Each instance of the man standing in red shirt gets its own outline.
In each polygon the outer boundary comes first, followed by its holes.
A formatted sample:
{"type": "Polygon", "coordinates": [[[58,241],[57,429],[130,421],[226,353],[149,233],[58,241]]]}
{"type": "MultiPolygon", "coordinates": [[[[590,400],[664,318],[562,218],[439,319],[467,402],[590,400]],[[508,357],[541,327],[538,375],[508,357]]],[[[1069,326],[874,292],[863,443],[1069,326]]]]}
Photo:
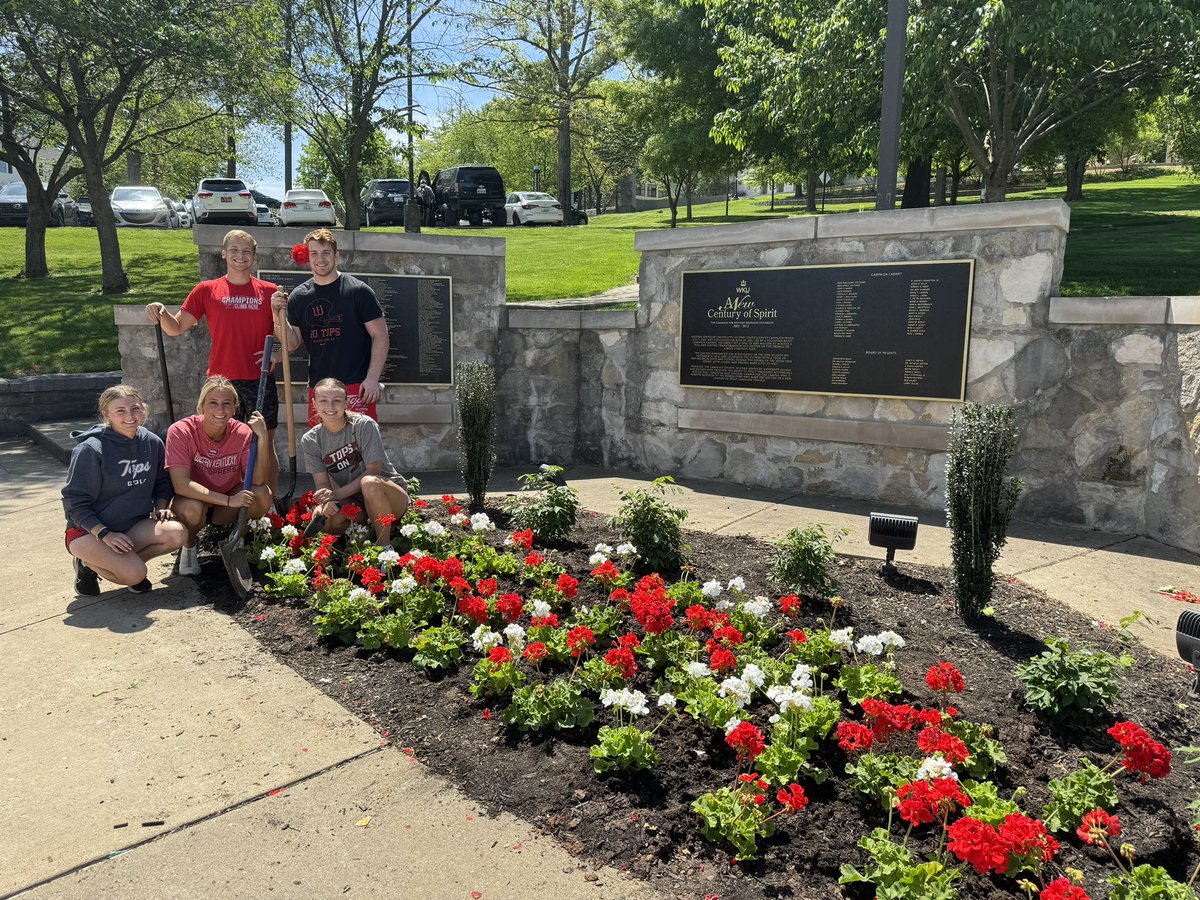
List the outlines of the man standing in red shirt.
{"type": "MultiPolygon", "coordinates": [[[[257,247],[256,239],[245,231],[231,230],[225,235],[221,253],[228,271],[220,278],[199,283],[190,293],[177,315],[170,313],[162,303],[150,303],[145,307],[149,321],[160,324],[165,334],[176,336],[183,334],[207,316],[211,342],[207,376],[221,375],[233,382],[240,402],[237,418],[248,422],[256,401],[265,336],[275,332],[271,301],[276,285],[253,277],[257,247]]],[[[278,424],[278,398],[275,380],[268,378],[261,412],[268,426],[267,457],[267,484],[274,490],[277,482],[279,463],[274,444],[274,434],[278,424]]]]}

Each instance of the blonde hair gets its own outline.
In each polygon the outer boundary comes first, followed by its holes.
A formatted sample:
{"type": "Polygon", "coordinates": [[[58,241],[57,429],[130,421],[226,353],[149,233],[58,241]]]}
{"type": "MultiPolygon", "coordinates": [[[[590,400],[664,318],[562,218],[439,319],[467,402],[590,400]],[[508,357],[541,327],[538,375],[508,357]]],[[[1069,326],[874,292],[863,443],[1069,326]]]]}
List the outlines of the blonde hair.
{"type": "MultiPolygon", "coordinates": [[[[338,379],[331,377],[326,377],[315,384],[313,387],[314,405],[315,403],[315,394],[318,389],[325,388],[333,388],[341,391],[348,401],[348,392],[346,384],[338,379]]],[[[347,408],[344,412],[344,417],[348,422],[362,414],[355,412],[347,408]]]]}
{"type": "Polygon", "coordinates": [[[237,229],[233,229],[226,233],[222,242],[222,250],[227,250],[231,240],[240,240],[248,242],[256,254],[257,248],[257,241],[252,235],[243,230],[237,229]]]}
{"type": "Polygon", "coordinates": [[[336,254],[338,248],[337,241],[331,230],[327,228],[320,228],[309,232],[304,239],[304,243],[314,242],[331,246],[336,254]]]}
{"type": "Polygon", "coordinates": [[[196,413],[202,415],[204,405],[209,395],[215,391],[220,390],[228,391],[233,397],[236,402],[240,402],[236,388],[230,380],[223,376],[215,375],[209,377],[201,388],[196,406],[196,413]]]}
{"type": "Polygon", "coordinates": [[[101,422],[108,424],[105,415],[107,407],[115,400],[121,397],[129,397],[134,399],[142,405],[144,412],[148,416],[149,410],[138,389],[130,385],[122,383],[108,387],[101,393],[98,403],[98,408],[101,422]]]}

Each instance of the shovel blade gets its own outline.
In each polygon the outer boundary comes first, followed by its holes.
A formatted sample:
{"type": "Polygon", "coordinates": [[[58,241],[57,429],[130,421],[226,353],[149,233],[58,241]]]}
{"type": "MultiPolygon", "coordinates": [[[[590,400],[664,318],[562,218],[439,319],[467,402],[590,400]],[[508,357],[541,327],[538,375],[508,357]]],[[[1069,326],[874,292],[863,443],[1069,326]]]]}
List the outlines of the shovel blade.
{"type": "Polygon", "coordinates": [[[242,508],[229,536],[220,546],[221,554],[231,585],[240,599],[247,599],[253,586],[253,581],[245,549],[243,533],[247,515],[245,508],[242,508]]]}

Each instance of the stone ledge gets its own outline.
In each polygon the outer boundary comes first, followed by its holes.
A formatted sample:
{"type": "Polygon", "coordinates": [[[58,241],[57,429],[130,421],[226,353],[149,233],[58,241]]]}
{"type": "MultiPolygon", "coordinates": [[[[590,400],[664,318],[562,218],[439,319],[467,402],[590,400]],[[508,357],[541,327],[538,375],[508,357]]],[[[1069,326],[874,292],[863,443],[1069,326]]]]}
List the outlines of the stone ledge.
{"type": "Polygon", "coordinates": [[[1168,314],[1168,324],[1174,325],[1195,326],[1200,325],[1200,296],[1180,296],[1171,298],[1168,314]]]}
{"type": "MultiPolygon", "coordinates": [[[[378,421],[382,424],[453,424],[453,406],[449,404],[397,404],[386,403],[377,405],[378,421]]],[[[307,403],[293,403],[292,407],[298,434],[306,430],[308,410],[307,403]]],[[[280,429],[285,427],[281,416],[280,429]]]]}
{"type": "Polygon", "coordinates": [[[123,373],[119,370],[112,372],[65,374],[50,374],[20,377],[9,379],[0,379],[0,393],[19,394],[71,391],[94,392],[97,396],[106,388],[121,381],[123,373]]]}
{"type": "MultiPolygon", "coordinates": [[[[504,258],[506,240],[496,237],[481,237],[452,235],[348,231],[333,229],[340,250],[347,254],[356,251],[377,251],[396,253],[480,256],[504,258]]],[[[313,229],[309,227],[253,227],[243,229],[254,236],[260,248],[289,250],[313,229]]],[[[197,225],[193,230],[193,241],[199,247],[213,251],[218,251],[225,234],[235,226],[209,225],[197,225]]]]}
{"type": "Polygon", "coordinates": [[[796,217],[784,219],[774,219],[761,222],[747,222],[719,225],[690,227],[637,232],[635,236],[635,250],[646,251],[725,246],[758,243],[777,243],[813,240],[817,233],[816,217],[796,217]]]}
{"type": "Polygon", "coordinates": [[[508,329],[540,330],[629,329],[636,327],[636,310],[587,310],[521,306],[511,306],[507,307],[508,329]]]}
{"type": "Polygon", "coordinates": [[[679,408],[679,427],[684,429],[783,437],[806,440],[862,444],[907,448],[941,452],[947,449],[947,427],[941,426],[781,415],[745,413],[688,408],[679,408]]]}
{"type": "Polygon", "coordinates": [[[1200,296],[1153,297],[1051,297],[1049,315],[1049,324],[1136,325],[1178,325],[1185,326],[1200,325],[1200,296]]]}
{"type": "MultiPolygon", "coordinates": [[[[150,322],[145,312],[145,305],[139,304],[113,305],[114,319],[116,326],[152,326],[156,323],[150,322]]],[[[165,305],[166,310],[177,315],[182,305],[165,305]]],[[[171,336],[165,336],[165,340],[171,340],[171,336]]]]}

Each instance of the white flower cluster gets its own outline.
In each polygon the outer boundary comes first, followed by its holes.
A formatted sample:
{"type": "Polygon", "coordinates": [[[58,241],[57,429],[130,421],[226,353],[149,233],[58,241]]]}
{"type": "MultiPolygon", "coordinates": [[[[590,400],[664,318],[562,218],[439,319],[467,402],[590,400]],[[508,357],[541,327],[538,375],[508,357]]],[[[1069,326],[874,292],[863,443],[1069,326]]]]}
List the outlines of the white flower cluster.
{"type": "Polygon", "coordinates": [[[649,713],[646,696],[642,691],[623,688],[619,690],[607,689],[600,692],[600,699],[604,707],[615,707],[623,710],[632,716],[643,716],[649,713]]]}
{"type": "Polygon", "coordinates": [[[476,532],[480,532],[492,530],[494,526],[487,513],[479,512],[471,516],[469,520],[472,530],[476,532]]]}
{"type": "Polygon", "coordinates": [[[758,620],[764,619],[771,609],[771,602],[769,598],[760,595],[750,600],[744,602],[743,609],[749,614],[758,620]]]}
{"type": "Polygon", "coordinates": [[[445,533],[446,528],[436,521],[429,521],[424,524],[423,529],[426,534],[432,537],[440,537],[445,533]]]}
{"type": "Polygon", "coordinates": [[[277,552],[275,548],[271,546],[267,546],[262,551],[260,557],[260,561],[274,561],[277,557],[277,552]]]}
{"type": "Polygon", "coordinates": [[[407,538],[411,538],[419,531],[419,526],[413,523],[405,523],[399,530],[401,535],[407,538]]]}
{"type": "Polygon", "coordinates": [[[481,624],[476,629],[472,636],[473,647],[479,652],[486,653],[503,642],[502,636],[498,633],[489,629],[486,624],[481,624]]]}
{"type": "Polygon", "coordinates": [[[552,610],[548,602],[541,600],[534,600],[532,604],[532,617],[539,618],[543,618],[550,615],[552,610]]]}
{"type": "Polygon", "coordinates": [[[781,713],[786,713],[792,709],[808,710],[812,708],[812,698],[801,690],[797,690],[785,685],[773,685],[766,690],[766,696],[777,705],[781,713]]]}
{"type": "Polygon", "coordinates": [[[301,575],[307,573],[307,565],[303,558],[293,558],[286,561],[281,571],[285,575],[301,575]]]}
{"type": "Polygon", "coordinates": [[[765,674],[757,664],[749,663],[744,668],[741,677],[742,679],[753,686],[761,689],[765,682],[765,674]]]}
{"type": "Polygon", "coordinates": [[[740,707],[745,708],[750,704],[753,693],[753,685],[743,678],[731,676],[724,679],[719,686],[718,692],[720,696],[733,699],[740,707]]]}
{"type": "Polygon", "coordinates": [[[589,560],[589,565],[593,567],[600,565],[609,560],[608,557],[604,554],[598,551],[590,555],[589,560]]]}
{"type": "Polygon", "coordinates": [[[904,639],[893,631],[885,631],[875,635],[867,635],[859,638],[855,646],[857,651],[872,656],[881,656],[887,647],[902,648],[905,644],[904,639]]]}
{"type": "Polygon", "coordinates": [[[468,516],[463,513],[460,512],[450,515],[448,520],[452,525],[464,527],[468,524],[469,520],[468,516]]]}
{"type": "Polygon", "coordinates": [[[625,559],[636,556],[638,552],[636,547],[632,543],[626,542],[618,545],[615,551],[617,555],[623,559],[625,559]]]}
{"type": "Polygon", "coordinates": [[[409,555],[411,555],[414,561],[424,557],[427,555],[425,552],[418,549],[413,549],[409,551],[409,555]]]}
{"type": "Polygon", "coordinates": [[[250,530],[255,532],[264,531],[269,531],[271,527],[271,522],[269,518],[264,516],[264,517],[252,520],[249,523],[250,530]]]}
{"type": "Polygon", "coordinates": [[[686,672],[693,678],[701,678],[708,677],[711,673],[711,669],[705,664],[698,661],[689,663],[686,667],[686,672]]]}
{"type": "Polygon", "coordinates": [[[299,531],[294,525],[286,524],[281,529],[281,535],[289,540],[299,535],[299,531]]]}
{"type": "Polygon", "coordinates": [[[602,542],[595,545],[594,549],[594,553],[602,555],[607,558],[613,554],[614,548],[610,545],[602,542]]]}
{"type": "Polygon", "coordinates": [[[724,725],[724,729],[726,737],[744,721],[735,717],[728,720],[724,725]]]}
{"type": "Polygon", "coordinates": [[[728,589],[740,593],[744,592],[745,586],[745,580],[740,576],[735,576],[728,581],[727,586],[728,589]]]}
{"type": "Polygon", "coordinates": [[[347,537],[352,541],[362,540],[370,534],[370,530],[365,524],[352,523],[347,530],[347,537]]]}
{"type": "Polygon", "coordinates": [[[839,629],[830,633],[830,641],[834,644],[845,649],[850,649],[853,645],[853,627],[848,627],[839,629]]]}
{"type": "Polygon", "coordinates": [[[712,599],[720,596],[724,589],[723,585],[718,581],[714,579],[706,582],[702,585],[701,592],[704,597],[712,599]]]}
{"type": "Polygon", "coordinates": [[[663,692],[657,699],[657,707],[664,708],[675,709],[677,705],[677,698],[673,695],[667,692],[663,692]]]}
{"type": "Polygon", "coordinates": [[[378,562],[381,568],[389,567],[397,563],[401,555],[393,548],[389,547],[378,554],[378,562]]]}
{"type": "Polygon", "coordinates": [[[951,765],[939,755],[925,758],[913,779],[915,781],[928,780],[940,778],[953,778],[958,781],[958,776],[951,765]]]}
{"type": "Polygon", "coordinates": [[[417,587],[417,581],[409,574],[405,573],[398,578],[392,581],[389,588],[390,592],[400,595],[404,595],[409,593],[417,587]]]}
{"type": "Polygon", "coordinates": [[[507,625],[504,629],[503,633],[511,650],[518,652],[522,651],[525,647],[526,643],[525,639],[526,635],[525,629],[519,624],[514,622],[507,625]]]}
{"type": "Polygon", "coordinates": [[[791,686],[800,690],[811,689],[814,683],[811,673],[812,669],[808,664],[802,663],[798,663],[793,671],[790,681],[791,686]]]}
{"type": "Polygon", "coordinates": [[[362,588],[355,588],[350,591],[348,598],[351,603],[357,603],[370,602],[372,599],[370,592],[362,588]]]}

